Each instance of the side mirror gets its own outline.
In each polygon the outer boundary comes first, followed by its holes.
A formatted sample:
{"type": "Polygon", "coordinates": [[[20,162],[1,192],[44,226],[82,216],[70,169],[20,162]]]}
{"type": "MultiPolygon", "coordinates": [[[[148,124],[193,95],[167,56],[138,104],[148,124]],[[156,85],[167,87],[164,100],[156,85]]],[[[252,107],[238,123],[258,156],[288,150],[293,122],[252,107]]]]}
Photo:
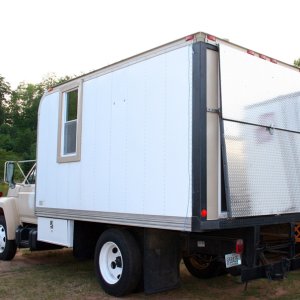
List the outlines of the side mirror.
{"type": "Polygon", "coordinates": [[[7,162],[5,168],[5,182],[8,183],[10,188],[15,188],[14,176],[14,172],[15,166],[14,162],[7,162]]]}

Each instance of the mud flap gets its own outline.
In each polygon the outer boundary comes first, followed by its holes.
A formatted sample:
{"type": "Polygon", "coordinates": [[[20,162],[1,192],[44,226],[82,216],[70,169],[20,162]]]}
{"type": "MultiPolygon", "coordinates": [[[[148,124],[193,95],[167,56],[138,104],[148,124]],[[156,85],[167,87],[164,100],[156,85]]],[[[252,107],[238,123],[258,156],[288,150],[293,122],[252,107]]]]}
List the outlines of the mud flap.
{"type": "Polygon", "coordinates": [[[179,233],[174,231],[151,229],[145,229],[144,234],[144,290],[146,294],[154,293],[169,290],[178,287],[180,283],[179,269],[180,255],[180,240],[179,233]]]}

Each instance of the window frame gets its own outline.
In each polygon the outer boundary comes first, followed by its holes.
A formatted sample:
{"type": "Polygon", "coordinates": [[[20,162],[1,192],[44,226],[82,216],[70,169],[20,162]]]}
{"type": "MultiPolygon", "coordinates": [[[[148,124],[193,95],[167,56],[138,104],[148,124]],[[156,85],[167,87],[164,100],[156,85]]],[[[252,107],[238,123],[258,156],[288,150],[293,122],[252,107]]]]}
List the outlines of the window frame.
{"type": "Polygon", "coordinates": [[[58,127],[57,150],[57,162],[59,163],[76,162],[81,160],[81,143],[82,121],[82,80],[81,80],[63,86],[59,93],[59,114],[58,123],[59,121],[58,127]],[[64,154],[65,141],[64,138],[66,118],[65,113],[66,115],[66,93],[70,92],[77,89],[78,91],[77,107],[76,132],[76,151],[73,153],[64,154]]]}

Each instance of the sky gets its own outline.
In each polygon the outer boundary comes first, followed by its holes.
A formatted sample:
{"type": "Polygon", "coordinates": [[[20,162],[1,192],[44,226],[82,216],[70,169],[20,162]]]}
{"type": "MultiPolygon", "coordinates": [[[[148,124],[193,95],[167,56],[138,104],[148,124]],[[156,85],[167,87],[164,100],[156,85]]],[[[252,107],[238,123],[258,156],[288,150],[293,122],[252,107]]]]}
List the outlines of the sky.
{"type": "Polygon", "coordinates": [[[37,83],[49,74],[53,73],[58,76],[71,75],[80,75],[196,32],[203,31],[275,58],[291,64],[296,59],[300,57],[300,21],[300,0],[253,0],[249,1],[239,0],[108,0],[0,0],[0,73],[15,89],[20,82],[37,83]]]}

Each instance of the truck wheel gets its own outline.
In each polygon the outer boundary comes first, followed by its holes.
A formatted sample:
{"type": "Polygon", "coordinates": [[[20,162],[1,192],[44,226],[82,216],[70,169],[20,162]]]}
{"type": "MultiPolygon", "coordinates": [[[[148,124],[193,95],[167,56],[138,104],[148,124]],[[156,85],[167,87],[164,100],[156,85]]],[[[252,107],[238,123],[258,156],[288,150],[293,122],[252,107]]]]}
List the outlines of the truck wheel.
{"type": "Polygon", "coordinates": [[[209,278],[214,277],[221,274],[224,268],[223,269],[222,263],[218,261],[215,257],[207,255],[191,255],[193,256],[189,256],[183,257],[183,259],[184,263],[188,271],[194,276],[198,278],[209,278]]]}
{"type": "Polygon", "coordinates": [[[94,261],[95,265],[96,275],[104,291],[109,294],[117,297],[125,295],[133,291],[137,286],[140,280],[141,274],[141,255],[139,247],[136,241],[128,231],[115,229],[107,229],[100,237],[97,243],[95,251],[95,257],[94,261]]]}
{"type": "Polygon", "coordinates": [[[15,256],[17,247],[16,246],[15,240],[9,240],[7,239],[7,235],[6,224],[4,216],[0,216],[0,260],[12,260],[14,257],[15,256]]]}

